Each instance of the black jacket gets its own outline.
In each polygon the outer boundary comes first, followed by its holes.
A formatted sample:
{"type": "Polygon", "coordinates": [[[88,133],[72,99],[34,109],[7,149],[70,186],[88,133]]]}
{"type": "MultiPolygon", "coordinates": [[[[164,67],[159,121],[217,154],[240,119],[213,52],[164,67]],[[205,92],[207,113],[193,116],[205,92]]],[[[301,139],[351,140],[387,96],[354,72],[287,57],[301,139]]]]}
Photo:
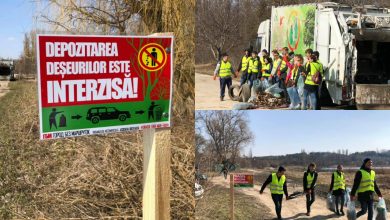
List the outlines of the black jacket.
{"type": "MultiPolygon", "coordinates": [[[[357,171],[355,175],[354,182],[351,192],[351,196],[355,196],[356,193],[360,184],[362,177],[360,170],[358,171],[357,171]]],[[[366,191],[368,192],[358,193],[358,197],[359,199],[368,200],[372,200],[373,198],[373,194],[375,194],[371,191],[366,191]]],[[[377,184],[376,180],[375,178],[374,185],[374,189],[377,195],[380,196],[382,195],[377,184]]],[[[363,167],[360,168],[369,172],[371,171],[363,167]]]]}
{"type": "Polygon", "coordinates": [[[308,190],[308,189],[312,190],[316,187],[315,186],[317,180],[318,174],[315,170],[312,174],[313,176],[314,174],[314,178],[312,183],[310,187],[307,188],[306,186],[307,184],[307,178],[306,178],[309,172],[310,171],[306,171],[304,174],[303,179],[303,183],[304,191],[308,190]]]}
{"type": "MultiPolygon", "coordinates": [[[[268,184],[272,182],[272,175],[271,173],[263,184],[260,191],[262,193],[268,184]]],[[[287,185],[287,181],[286,180],[283,186],[283,190],[286,197],[288,197],[287,185]]],[[[278,177],[278,180],[280,180],[280,177],[278,177]]]]}

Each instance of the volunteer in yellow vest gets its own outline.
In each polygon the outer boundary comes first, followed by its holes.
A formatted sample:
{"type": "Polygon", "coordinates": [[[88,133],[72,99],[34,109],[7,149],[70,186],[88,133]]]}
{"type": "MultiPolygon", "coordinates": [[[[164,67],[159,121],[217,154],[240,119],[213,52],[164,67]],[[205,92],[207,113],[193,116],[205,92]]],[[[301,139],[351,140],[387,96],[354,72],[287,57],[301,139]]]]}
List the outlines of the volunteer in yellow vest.
{"type": "Polygon", "coordinates": [[[248,76],[249,80],[250,88],[252,88],[253,82],[259,77],[259,73],[261,69],[261,65],[259,57],[258,58],[257,53],[256,51],[252,51],[251,56],[249,59],[248,76]]]}
{"type": "Polygon", "coordinates": [[[374,193],[375,191],[379,198],[383,197],[382,196],[376,181],[375,171],[372,170],[373,164],[372,160],[370,158],[366,158],[363,163],[359,171],[356,172],[353,185],[351,192],[351,200],[354,201],[356,200],[356,192],[357,194],[357,198],[361,205],[361,210],[357,214],[357,218],[367,213],[368,210],[368,220],[373,220],[374,193]]]}
{"type": "Polygon", "coordinates": [[[225,92],[225,87],[227,87],[229,89],[232,84],[232,76],[236,77],[235,73],[234,75],[234,70],[231,63],[228,60],[228,54],[224,53],[222,55],[222,60],[219,62],[218,63],[216,68],[214,72],[214,81],[218,76],[220,79],[220,100],[222,101],[224,100],[225,92]]]}
{"type": "Polygon", "coordinates": [[[237,69],[236,76],[241,70],[241,77],[240,86],[242,86],[248,79],[248,71],[250,55],[250,49],[245,49],[245,54],[242,58],[237,69]]]}
{"type": "Polygon", "coordinates": [[[282,219],[281,214],[283,195],[284,193],[287,201],[289,199],[288,195],[286,179],[285,174],[286,170],[284,167],[280,166],[277,172],[270,175],[269,175],[267,179],[263,184],[260,191],[260,194],[263,194],[263,192],[267,185],[270,184],[271,197],[275,205],[275,209],[277,216],[278,219],[282,219]]]}
{"type": "MultiPolygon", "coordinates": [[[[265,64],[265,61],[267,57],[269,57],[268,51],[265,49],[264,48],[261,52],[261,54],[260,61],[262,66],[266,65],[265,64]]],[[[271,62],[273,61],[269,62],[269,63],[273,63],[271,62]]]]}
{"type": "Polygon", "coordinates": [[[316,167],[315,163],[310,163],[306,172],[304,173],[303,178],[303,183],[304,191],[306,194],[306,200],[307,216],[310,216],[311,206],[314,203],[315,199],[315,188],[318,175],[318,174],[315,169],[316,169],[316,167]]]}
{"type": "Polygon", "coordinates": [[[310,108],[313,110],[317,110],[318,108],[317,102],[319,101],[318,90],[319,92],[319,84],[321,84],[321,82],[317,84],[313,81],[313,77],[318,71],[321,75],[323,79],[324,73],[322,64],[318,61],[316,56],[313,53],[310,57],[309,63],[307,66],[306,73],[302,74],[305,78],[305,82],[303,94],[303,102],[302,109],[306,109],[308,104],[308,100],[310,100],[310,108]]]}
{"type": "Polygon", "coordinates": [[[274,58],[272,67],[271,76],[273,79],[273,83],[278,83],[280,88],[283,90],[284,97],[287,99],[288,99],[288,94],[286,88],[285,79],[286,81],[288,67],[286,64],[286,63],[281,57],[277,50],[273,50],[272,53],[274,58]]]}
{"type": "Polygon", "coordinates": [[[345,180],[345,176],[344,174],[342,165],[338,165],[337,167],[337,171],[333,172],[331,178],[331,182],[329,192],[333,194],[335,198],[336,209],[335,211],[337,215],[344,215],[343,207],[345,202],[344,197],[346,184],[345,180]],[[339,207],[339,202],[340,204],[340,210],[339,207]],[[341,199],[341,204],[340,202],[341,199]]]}

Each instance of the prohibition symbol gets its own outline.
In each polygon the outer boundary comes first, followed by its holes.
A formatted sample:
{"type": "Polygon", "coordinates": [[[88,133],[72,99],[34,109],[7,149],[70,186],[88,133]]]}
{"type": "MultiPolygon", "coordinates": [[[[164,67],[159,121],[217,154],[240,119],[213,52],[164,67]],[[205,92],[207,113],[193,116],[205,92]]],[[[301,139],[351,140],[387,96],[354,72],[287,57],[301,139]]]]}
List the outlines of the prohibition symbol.
{"type": "Polygon", "coordinates": [[[155,43],[151,43],[144,46],[143,46],[138,55],[138,60],[141,67],[147,71],[156,71],[160,69],[165,66],[167,59],[167,55],[164,48],[160,45],[155,43]]]}

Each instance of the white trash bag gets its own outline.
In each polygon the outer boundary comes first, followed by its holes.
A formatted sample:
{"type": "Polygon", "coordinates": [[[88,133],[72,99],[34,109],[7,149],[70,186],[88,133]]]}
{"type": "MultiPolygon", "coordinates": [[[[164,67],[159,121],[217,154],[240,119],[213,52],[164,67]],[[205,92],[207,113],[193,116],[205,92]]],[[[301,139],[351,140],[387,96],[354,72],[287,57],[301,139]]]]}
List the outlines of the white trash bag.
{"type": "Polygon", "coordinates": [[[344,193],[344,204],[342,205],[347,206],[349,201],[350,201],[350,197],[351,189],[350,187],[347,187],[344,193]]]}
{"type": "Polygon", "coordinates": [[[278,94],[282,92],[284,91],[278,86],[278,83],[275,83],[275,84],[266,89],[265,92],[273,95],[274,97],[277,93],[278,94]]]}
{"type": "Polygon", "coordinates": [[[354,201],[350,201],[347,206],[347,216],[348,220],[356,220],[356,212],[355,203],[354,201]]]}
{"type": "Polygon", "coordinates": [[[304,77],[302,76],[301,75],[298,79],[297,85],[297,89],[300,96],[301,97],[303,96],[304,86],[304,77]]]}
{"type": "Polygon", "coordinates": [[[333,195],[331,194],[333,193],[328,193],[327,196],[327,208],[331,211],[335,212],[335,199],[333,195]]]}
{"type": "Polygon", "coordinates": [[[375,209],[374,218],[376,220],[387,220],[387,211],[385,201],[382,197],[377,204],[375,209]]]}

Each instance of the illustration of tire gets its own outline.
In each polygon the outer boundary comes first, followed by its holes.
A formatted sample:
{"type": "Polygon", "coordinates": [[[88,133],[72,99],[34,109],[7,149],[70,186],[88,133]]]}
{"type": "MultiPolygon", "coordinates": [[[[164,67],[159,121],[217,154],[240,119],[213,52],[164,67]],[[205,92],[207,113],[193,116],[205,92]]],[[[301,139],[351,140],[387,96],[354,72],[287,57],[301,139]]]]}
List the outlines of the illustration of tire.
{"type": "Polygon", "coordinates": [[[98,118],[100,117],[95,116],[91,118],[91,122],[94,124],[98,123],[100,119],[98,118]]]}
{"type": "Polygon", "coordinates": [[[118,119],[121,121],[125,121],[127,117],[125,116],[127,115],[121,114],[123,115],[119,115],[118,119]]]}

